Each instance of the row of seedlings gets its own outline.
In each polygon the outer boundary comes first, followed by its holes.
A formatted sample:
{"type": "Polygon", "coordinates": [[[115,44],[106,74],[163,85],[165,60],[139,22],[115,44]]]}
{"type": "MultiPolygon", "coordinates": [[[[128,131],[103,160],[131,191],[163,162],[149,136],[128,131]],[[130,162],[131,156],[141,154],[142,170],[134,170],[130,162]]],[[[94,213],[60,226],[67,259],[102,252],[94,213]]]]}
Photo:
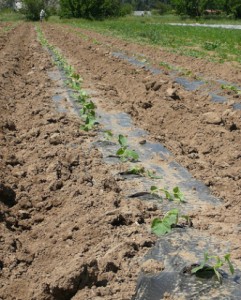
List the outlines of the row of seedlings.
{"type": "MultiPolygon", "coordinates": [[[[81,87],[82,79],[79,74],[77,74],[72,66],[68,64],[66,60],[58,50],[52,45],[48,41],[39,27],[36,28],[40,43],[53,53],[57,65],[64,71],[67,78],[67,83],[70,88],[75,91],[74,96],[77,101],[81,104],[80,115],[84,122],[80,129],[87,131],[94,129],[98,123],[96,119],[96,105],[91,101],[89,96],[81,87]]],[[[191,269],[191,274],[195,274],[199,277],[201,273],[205,273],[208,271],[212,271],[220,283],[222,282],[222,276],[219,270],[226,262],[232,275],[234,272],[234,268],[230,259],[230,253],[228,253],[222,258],[216,255],[209,255],[209,253],[205,252],[203,261],[191,269]]],[[[151,227],[151,231],[159,237],[168,233],[174,228],[177,227],[180,219],[184,219],[187,225],[192,226],[192,222],[189,216],[185,215],[181,215],[177,208],[173,208],[164,215],[163,218],[155,218],[152,222],[151,227]]],[[[179,187],[174,187],[172,191],[170,191],[165,188],[160,188],[155,186],[151,186],[150,191],[151,194],[160,199],[166,199],[170,201],[175,201],[179,203],[185,203],[185,198],[179,187]]],[[[139,154],[134,150],[129,149],[127,138],[120,134],[118,137],[118,141],[120,148],[116,151],[115,155],[122,161],[136,162],[139,161],[139,154]]],[[[128,169],[125,173],[146,176],[153,179],[161,179],[157,176],[151,170],[147,170],[143,167],[134,166],[128,169]]],[[[109,130],[105,132],[107,139],[113,138],[113,133],[109,130]]]]}

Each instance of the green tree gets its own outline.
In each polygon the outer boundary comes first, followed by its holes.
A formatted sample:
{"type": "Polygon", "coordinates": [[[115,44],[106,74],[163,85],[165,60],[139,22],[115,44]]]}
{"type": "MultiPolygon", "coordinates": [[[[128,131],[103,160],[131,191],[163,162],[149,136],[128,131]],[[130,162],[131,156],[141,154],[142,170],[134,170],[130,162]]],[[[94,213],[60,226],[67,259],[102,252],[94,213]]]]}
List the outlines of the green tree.
{"type": "Polygon", "coordinates": [[[92,19],[102,19],[107,17],[116,16],[120,15],[121,4],[120,0],[60,0],[60,15],[63,17],[87,18],[92,19]]]}
{"type": "Polygon", "coordinates": [[[191,16],[199,16],[201,13],[201,0],[172,0],[172,3],[175,9],[178,14],[183,14],[191,16]]]}
{"type": "Polygon", "coordinates": [[[193,17],[202,15],[204,11],[209,9],[212,10],[221,10],[227,13],[227,14],[232,13],[232,9],[234,1],[240,2],[240,0],[172,0],[172,4],[178,14],[185,14],[193,17]]]}
{"type": "Polygon", "coordinates": [[[21,11],[23,12],[28,20],[36,21],[39,20],[40,16],[40,13],[41,9],[45,9],[46,10],[45,4],[44,0],[23,0],[23,7],[21,11]]]}
{"type": "Polygon", "coordinates": [[[232,14],[237,18],[241,18],[241,1],[239,0],[226,0],[225,3],[226,13],[228,14],[232,14]]]}
{"type": "Polygon", "coordinates": [[[133,6],[129,3],[125,3],[121,5],[120,12],[120,16],[124,16],[129,15],[133,13],[133,6]]]}

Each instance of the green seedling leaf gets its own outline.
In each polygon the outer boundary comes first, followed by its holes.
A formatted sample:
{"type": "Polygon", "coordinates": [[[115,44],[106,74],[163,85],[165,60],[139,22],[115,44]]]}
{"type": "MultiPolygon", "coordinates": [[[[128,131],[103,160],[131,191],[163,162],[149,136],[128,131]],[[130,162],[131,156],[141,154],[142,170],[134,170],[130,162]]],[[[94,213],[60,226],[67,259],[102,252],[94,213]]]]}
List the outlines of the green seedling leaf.
{"type": "Polygon", "coordinates": [[[87,102],[83,105],[87,108],[86,109],[90,110],[94,110],[96,107],[94,103],[95,102],[89,101],[91,102],[87,102]]]}
{"type": "Polygon", "coordinates": [[[106,140],[111,140],[113,137],[113,132],[112,134],[111,130],[107,130],[104,132],[104,136],[106,140]]]}
{"type": "Polygon", "coordinates": [[[224,89],[233,91],[238,94],[240,95],[241,94],[241,90],[236,87],[237,86],[231,85],[223,85],[225,84],[221,85],[221,88],[224,89]]]}
{"type": "Polygon", "coordinates": [[[173,193],[174,197],[180,201],[181,202],[185,202],[184,199],[184,194],[180,191],[179,187],[174,187],[173,189],[173,193]]]}
{"type": "Polygon", "coordinates": [[[121,146],[123,147],[127,147],[127,141],[126,137],[120,134],[118,137],[118,141],[121,146]]]}
{"type": "Polygon", "coordinates": [[[69,84],[72,89],[79,91],[81,88],[80,83],[72,80],[68,82],[70,83],[69,84]]]}
{"type": "Polygon", "coordinates": [[[193,268],[191,271],[191,273],[195,273],[203,269],[204,269],[204,268],[206,264],[209,259],[208,254],[206,251],[204,254],[204,259],[201,264],[197,267],[193,268]]]}
{"type": "Polygon", "coordinates": [[[71,77],[71,75],[74,71],[73,67],[69,65],[68,65],[64,67],[64,69],[71,77]]]}
{"type": "Polygon", "coordinates": [[[187,215],[182,215],[181,218],[185,219],[187,226],[192,227],[193,225],[191,217],[187,215]]]}
{"type": "Polygon", "coordinates": [[[82,81],[82,79],[79,74],[75,73],[73,73],[69,76],[72,78],[76,81],[82,81]]]}
{"type": "Polygon", "coordinates": [[[134,150],[125,149],[124,153],[123,154],[123,158],[131,161],[138,161],[139,157],[138,153],[134,150]]]}
{"type": "Polygon", "coordinates": [[[228,263],[229,269],[231,274],[234,274],[234,268],[230,260],[230,256],[231,256],[229,253],[225,255],[224,258],[227,263],[228,263]]]}
{"type": "Polygon", "coordinates": [[[125,148],[121,148],[117,150],[116,155],[120,156],[124,156],[123,155],[125,151],[125,148]]]}
{"type": "Polygon", "coordinates": [[[165,189],[161,189],[159,190],[165,193],[165,198],[171,201],[175,200],[174,199],[173,195],[167,190],[165,189]]]}
{"type": "Polygon", "coordinates": [[[151,194],[158,194],[159,190],[156,186],[151,186],[150,190],[151,194]]]}
{"type": "Polygon", "coordinates": [[[83,130],[88,131],[92,129],[94,128],[92,127],[94,127],[96,123],[96,119],[91,116],[88,115],[86,118],[85,123],[85,125],[82,125],[80,128],[83,130]]]}
{"type": "Polygon", "coordinates": [[[127,140],[126,137],[120,134],[118,137],[118,141],[121,147],[121,148],[117,150],[116,154],[120,157],[121,160],[126,161],[126,160],[133,161],[138,161],[139,157],[138,153],[134,150],[130,150],[126,148],[128,148],[127,140]]]}
{"type": "Polygon", "coordinates": [[[158,236],[160,236],[170,232],[173,226],[176,226],[178,221],[178,215],[179,213],[177,209],[173,209],[168,212],[165,215],[162,220],[158,218],[155,218],[152,223],[151,227],[151,231],[158,236]]]}
{"type": "Polygon", "coordinates": [[[213,266],[213,270],[217,278],[220,283],[222,282],[222,277],[218,270],[214,267],[213,266]]]}
{"type": "Polygon", "coordinates": [[[155,235],[160,236],[165,235],[165,234],[170,232],[171,230],[172,229],[168,226],[166,226],[166,225],[163,221],[158,218],[155,218],[152,223],[151,228],[152,233],[157,234],[155,235]]]}
{"type": "Polygon", "coordinates": [[[166,214],[164,218],[165,222],[171,226],[173,225],[177,225],[178,221],[179,213],[178,209],[173,209],[168,212],[166,214]]]}
{"type": "Polygon", "coordinates": [[[155,175],[155,173],[153,171],[147,170],[147,176],[152,179],[162,179],[162,177],[160,176],[155,175]]]}
{"type": "Polygon", "coordinates": [[[145,171],[145,168],[143,167],[137,167],[139,166],[135,167],[132,168],[127,171],[129,175],[130,174],[139,175],[144,175],[145,171]]]}
{"type": "Polygon", "coordinates": [[[204,259],[202,263],[197,267],[193,268],[191,271],[191,273],[195,273],[204,271],[208,269],[213,271],[214,272],[216,277],[221,284],[222,282],[222,277],[218,269],[222,267],[226,261],[227,265],[228,263],[229,269],[231,274],[234,274],[234,269],[232,264],[230,260],[230,255],[229,253],[225,255],[224,256],[224,260],[220,258],[221,257],[215,255],[209,256],[207,252],[205,252],[204,255],[204,259]],[[213,260],[215,260],[215,263],[212,263],[213,260]],[[206,264],[209,263],[209,265],[206,264]]]}

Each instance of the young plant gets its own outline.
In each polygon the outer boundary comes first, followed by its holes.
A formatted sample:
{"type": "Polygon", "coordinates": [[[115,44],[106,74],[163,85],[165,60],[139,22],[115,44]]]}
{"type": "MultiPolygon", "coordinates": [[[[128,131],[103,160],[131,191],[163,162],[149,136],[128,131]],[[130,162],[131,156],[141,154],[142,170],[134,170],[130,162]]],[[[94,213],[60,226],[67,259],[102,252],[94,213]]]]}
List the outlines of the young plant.
{"type": "Polygon", "coordinates": [[[123,161],[138,161],[139,157],[139,156],[135,150],[130,150],[128,149],[127,140],[123,135],[119,135],[118,140],[119,143],[121,147],[117,150],[116,155],[123,161]]]}
{"type": "Polygon", "coordinates": [[[145,176],[145,168],[141,166],[134,166],[136,167],[131,167],[133,168],[128,169],[127,173],[130,174],[136,175],[145,176]]]}
{"type": "Polygon", "coordinates": [[[109,141],[113,138],[113,134],[111,130],[108,130],[104,131],[104,138],[108,141],[109,141]]]}
{"type": "Polygon", "coordinates": [[[83,81],[79,74],[75,73],[72,67],[70,67],[70,71],[71,69],[69,76],[69,77],[73,78],[71,79],[77,82],[82,82],[83,81]]]}
{"type": "Polygon", "coordinates": [[[54,46],[50,45],[46,38],[44,37],[43,33],[39,27],[36,27],[37,33],[38,33],[38,37],[42,45],[46,46],[49,50],[51,50],[55,58],[56,64],[61,67],[64,71],[68,78],[67,80],[67,84],[74,90],[78,92],[77,99],[82,105],[82,107],[80,111],[80,113],[85,122],[85,124],[81,126],[81,129],[87,131],[91,130],[98,123],[95,118],[95,106],[93,102],[92,101],[88,102],[86,101],[89,97],[86,93],[86,92],[81,90],[81,87],[82,79],[79,74],[75,72],[73,67],[69,65],[62,55],[54,46]]]}
{"type": "Polygon", "coordinates": [[[180,203],[180,202],[185,203],[185,201],[184,194],[181,192],[179,187],[174,187],[171,193],[170,191],[169,191],[165,188],[159,188],[155,186],[151,186],[150,190],[151,194],[153,194],[161,198],[161,199],[163,198],[160,193],[161,192],[165,194],[165,198],[169,200],[170,201],[176,201],[180,203]]]}
{"type": "Polygon", "coordinates": [[[80,90],[75,98],[79,103],[83,104],[85,103],[87,99],[89,99],[90,96],[85,92],[87,91],[81,90],[80,90]]]}
{"type": "Polygon", "coordinates": [[[89,116],[95,117],[95,105],[91,100],[90,102],[86,102],[82,104],[82,107],[80,111],[80,115],[85,119],[88,115],[89,116]]]}
{"type": "Polygon", "coordinates": [[[76,91],[80,91],[81,89],[81,83],[78,81],[71,79],[69,81],[68,79],[68,84],[72,89],[76,91]]]}
{"type": "Polygon", "coordinates": [[[123,173],[128,174],[132,174],[141,176],[146,177],[148,177],[152,179],[160,179],[161,177],[153,175],[155,174],[154,172],[150,170],[146,170],[143,166],[134,166],[128,169],[128,170],[123,173]]]}
{"type": "Polygon", "coordinates": [[[94,128],[94,127],[97,123],[96,119],[93,117],[88,115],[85,120],[85,124],[80,127],[82,130],[87,131],[88,131],[94,128]]]}
{"type": "Polygon", "coordinates": [[[178,209],[173,209],[169,211],[168,211],[162,219],[158,218],[156,218],[152,221],[151,228],[152,233],[156,234],[157,236],[161,236],[166,234],[167,233],[171,232],[172,228],[177,226],[179,213],[178,209]]]}
{"type": "Polygon", "coordinates": [[[152,221],[151,228],[151,232],[159,236],[165,235],[167,233],[171,232],[172,228],[179,227],[187,226],[191,227],[192,225],[191,217],[184,215],[179,216],[179,212],[178,209],[174,208],[166,213],[162,219],[158,218],[156,218],[152,221]],[[179,225],[178,224],[180,218],[184,219],[184,223],[183,223],[179,225]]]}
{"type": "Polygon", "coordinates": [[[65,67],[64,65],[64,70],[66,74],[70,77],[71,77],[71,74],[74,73],[74,70],[72,66],[68,65],[66,65],[65,67]]]}
{"type": "Polygon", "coordinates": [[[68,83],[71,88],[77,91],[80,91],[81,89],[82,78],[81,78],[79,74],[75,73],[73,69],[72,70],[69,74],[68,73],[69,79],[68,83]]]}
{"type": "Polygon", "coordinates": [[[237,86],[231,85],[224,85],[224,83],[221,87],[222,89],[234,91],[236,93],[240,95],[241,94],[241,90],[236,87],[237,86]]]}
{"type": "Polygon", "coordinates": [[[151,194],[160,198],[161,198],[160,194],[159,193],[159,189],[155,186],[151,186],[150,191],[151,194]]]}
{"type": "Polygon", "coordinates": [[[230,260],[230,254],[228,253],[222,258],[216,255],[209,255],[206,251],[204,254],[204,259],[200,265],[196,267],[194,267],[191,271],[192,274],[196,274],[197,276],[203,273],[210,271],[214,272],[215,275],[217,279],[221,284],[222,282],[222,276],[219,270],[226,262],[228,264],[229,270],[231,274],[234,274],[234,268],[230,260]],[[207,264],[209,263],[210,265],[207,264]]]}
{"type": "Polygon", "coordinates": [[[155,174],[156,173],[151,170],[147,170],[146,173],[147,177],[151,178],[152,179],[162,179],[162,177],[160,176],[155,175],[155,174]]]}

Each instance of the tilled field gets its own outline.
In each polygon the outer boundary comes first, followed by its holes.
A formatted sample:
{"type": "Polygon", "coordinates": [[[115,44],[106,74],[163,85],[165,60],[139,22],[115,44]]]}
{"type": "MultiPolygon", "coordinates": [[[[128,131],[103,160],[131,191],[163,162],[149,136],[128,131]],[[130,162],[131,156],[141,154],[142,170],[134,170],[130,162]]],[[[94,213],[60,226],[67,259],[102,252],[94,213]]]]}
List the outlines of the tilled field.
{"type": "MultiPolygon", "coordinates": [[[[37,34],[32,24],[21,24],[0,39],[0,90],[0,134],[1,138],[0,167],[0,218],[1,222],[0,267],[0,299],[131,299],[135,292],[137,278],[142,269],[162,270],[164,264],[151,261],[143,264],[143,257],[156,241],[155,236],[149,233],[152,218],[163,215],[154,205],[137,199],[127,202],[123,185],[113,175],[113,167],[103,161],[101,152],[90,144],[96,140],[97,131],[87,132],[80,130],[81,120],[74,114],[57,112],[52,98],[61,83],[50,78],[48,73],[56,69],[49,54],[37,40],[37,34]]],[[[113,56],[111,52],[124,51],[129,55],[143,55],[154,66],[160,61],[166,60],[184,68],[199,72],[209,80],[224,79],[240,85],[240,74],[234,65],[221,66],[170,55],[145,46],[136,45],[91,32],[74,30],[66,26],[44,24],[42,28],[49,42],[55,46],[84,79],[83,88],[94,91],[101,107],[107,111],[124,111],[130,114],[137,126],[148,131],[152,139],[165,145],[175,156],[177,161],[187,168],[194,177],[203,181],[223,203],[220,207],[200,205],[200,209],[191,212],[194,228],[230,242],[230,252],[237,267],[241,257],[240,243],[241,181],[241,110],[233,110],[233,104],[241,102],[240,96],[233,92],[221,92],[227,99],[227,103],[213,103],[206,91],[188,91],[178,84],[167,71],[156,76],[143,68],[139,68],[113,56]]]]}

